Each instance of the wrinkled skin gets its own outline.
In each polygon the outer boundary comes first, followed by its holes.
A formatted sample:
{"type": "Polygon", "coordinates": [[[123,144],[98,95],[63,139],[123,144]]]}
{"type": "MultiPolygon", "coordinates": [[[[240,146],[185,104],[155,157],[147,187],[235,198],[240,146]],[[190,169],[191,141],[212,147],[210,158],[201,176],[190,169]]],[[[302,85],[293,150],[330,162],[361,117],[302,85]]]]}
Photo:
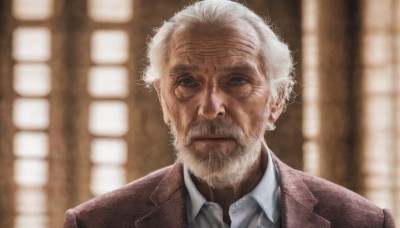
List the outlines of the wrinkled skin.
{"type": "MultiPolygon", "coordinates": [[[[187,138],[188,133],[194,124],[207,120],[220,120],[227,124],[234,124],[240,128],[244,136],[245,140],[258,139],[257,143],[261,144],[267,123],[274,123],[282,111],[283,101],[272,100],[269,84],[259,52],[260,41],[256,32],[250,25],[244,22],[229,25],[207,24],[178,27],[170,39],[168,57],[164,67],[162,79],[155,82],[154,85],[163,108],[164,120],[171,128],[177,140],[202,157],[206,157],[214,151],[222,151],[224,155],[234,154],[239,146],[239,141],[230,136],[221,134],[210,134],[198,135],[192,138],[187,138]]],[[[224,211],[224,220],[230,224],[228,212],[229,205],[252,190],[262,177],[264,170],[259,167],[264,167],[267,161],[258,154],[258,159],[244,171],[243,179],[233,185],[220,189],[216,189],[209,186],[203,181],[194,179],[196,185],[202,194],[209,200],[219,203],[224,211]]]]}

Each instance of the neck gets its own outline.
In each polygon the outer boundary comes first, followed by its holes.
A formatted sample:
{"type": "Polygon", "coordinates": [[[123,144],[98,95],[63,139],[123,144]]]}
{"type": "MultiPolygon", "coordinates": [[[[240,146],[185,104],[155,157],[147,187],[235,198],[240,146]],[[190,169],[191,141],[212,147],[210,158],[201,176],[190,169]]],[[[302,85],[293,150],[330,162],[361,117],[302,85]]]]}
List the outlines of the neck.
{"type": "Polygon", "coordinates": [[[228,224],[230,224],[229,209],[230,205],[232,204],[253,190],[261,180],[263,176],[267,166],[268,162],[268,156],[263,148],[259,157],[256,161],[250,168],[247,172],[243,179],[233,186],[229,186],[224,188],[216,189],[209,186],[204,182],[198,179],[193,175],[190,175],[195,185],[199,191],[205,198],[208,201],[212,202],[217,203],[222,207],[224,220],[228,224]]]}

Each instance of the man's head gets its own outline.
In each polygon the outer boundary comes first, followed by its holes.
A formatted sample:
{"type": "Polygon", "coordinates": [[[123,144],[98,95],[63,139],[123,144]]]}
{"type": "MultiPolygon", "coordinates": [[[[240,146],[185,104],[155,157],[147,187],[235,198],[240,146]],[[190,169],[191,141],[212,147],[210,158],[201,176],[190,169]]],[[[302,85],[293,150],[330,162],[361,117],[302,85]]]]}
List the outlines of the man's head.
{"type": "Polygon", "coordinates": [[[281,42],[261,18],[242,5],[225,0],[206,0],[192,5],[175,15],[160,28],[149,44],[149,66],[144,77],[145,83],[154,85],[162,106],[165,122],[170,126],[178,156],[191,172],[212,187],[221,188],[236,184],[240,181],[259,156],[264,133],[267,129],[271,130],[274,123],[282,112],[293,83],[290,73],[292,69],[292,63],[288,46],[281,42]]]}

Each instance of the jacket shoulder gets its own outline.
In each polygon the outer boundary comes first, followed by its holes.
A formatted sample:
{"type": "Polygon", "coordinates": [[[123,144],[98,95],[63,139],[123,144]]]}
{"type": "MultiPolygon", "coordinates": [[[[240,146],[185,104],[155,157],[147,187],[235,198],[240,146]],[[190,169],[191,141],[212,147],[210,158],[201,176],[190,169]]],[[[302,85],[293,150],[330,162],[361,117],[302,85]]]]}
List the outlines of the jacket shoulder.
{"type": "Polygon", "coordinates": [[[148,213],[148,208],[154,204],[150,201],[149,196],[172,167],[171,165],[153,172],[144,177],[130,183],[114,191],[96,197],[68,211],[69,214],[73,213],[79,227],[107,227],[108,222],[114,226],[118,224],[122,227],[127,218],[134,221],[134,219],[142,216],[148,213]]]}
{"type": "Polygon", "coordinates": [[[351,224],[355,227],[360,227],[361,224],[365,224],[368,227],[383,227],[383,225],[385,218],[383,210],[372,203],[362,196],[350,190],[324,179],[310,175],[301,171],[294,171],[304,182],[309,190],[314,196],[318,200],[318,204],[314,207],[314,211],[321,216],[327,219],[331,222],[332,227],[353,227],[351,224]]]}

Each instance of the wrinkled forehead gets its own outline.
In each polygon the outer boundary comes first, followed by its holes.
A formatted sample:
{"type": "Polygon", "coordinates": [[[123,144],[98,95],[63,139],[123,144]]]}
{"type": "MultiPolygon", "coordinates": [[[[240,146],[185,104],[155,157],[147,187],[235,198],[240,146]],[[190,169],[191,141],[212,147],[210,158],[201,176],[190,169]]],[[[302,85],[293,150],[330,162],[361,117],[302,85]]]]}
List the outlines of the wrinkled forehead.
{"type": "Polygon", "coordinates": [[[194,59],[199,58],[199,60],[232,58],[232,57],[252,60],[258,60],[259,55],[260,43],[258,35],[253,27],[246,22],[235,22],[237,23],[228,24],[208,23],[184,25],[179,26],[172,35],[169,44],[169,62],[171,65],[175,61],[187,61],[190,59],[194,59]]]}
{"type": "Polygon", "coordinates": [[[197,22],[199,23],[193,23],[183,24],[177,27],[172,35],[173,39],[187,39],[199,37],[224,37],[233,36],[237,38],[247,39],[258,40],[258,35],[254,28],[248,22],[244,21],[238,21],[230,24],[224,23],[213,22],[203,23],[197,22]]]}

